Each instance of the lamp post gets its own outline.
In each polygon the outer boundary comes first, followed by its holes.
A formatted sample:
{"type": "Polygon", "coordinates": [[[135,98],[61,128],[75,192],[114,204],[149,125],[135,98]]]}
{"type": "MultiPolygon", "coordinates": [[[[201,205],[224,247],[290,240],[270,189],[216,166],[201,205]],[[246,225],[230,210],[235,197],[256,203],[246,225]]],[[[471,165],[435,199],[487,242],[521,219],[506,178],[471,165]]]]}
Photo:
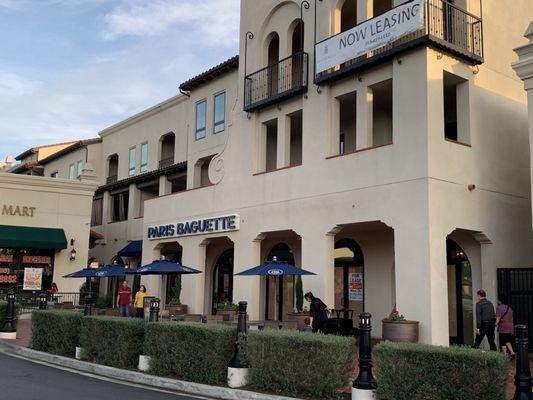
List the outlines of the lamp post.
{"type": "Polygon", "coordinates": [[[48,295],[46,292],[42,292],[39,296],[39,310],[46,310],[47,308],[48,295]]]}
{"type": "Polygon", "coordinates": [[[514,382],[516,388],[513,400],[533,400],[532,388],[533,384],[529,363],[528,350],[528,327],[525,325],[515,325],[515,332],[516,356],[516,373],[514,382]]]}
{"type": "Polygon", "coordinates": [[[372,373],[371,332],[371,314],[364,312],[358,315],[360,319],[359,330],[359,356],[358,361],[359,369],[359,373],[352,386],[352,400],[377,400],[376,389],[376,383],[372,373]]]}
{"type": "Polygon", "coordinates": [[[235,348],[233,358],[230,360],[228,368],[228,386],[232,388],[239,388],[248,385],[249,367],[245,354],[246,350],[247,326],[247,302],[241,301],[238,306],[238,320],[235,344],[235,348]]]}
{"type": "Polygon", "coordinates": [[[15,294],[11,291],[6,295],[7,303],[3,329],[0,330],[0,339],[16,339],[16,329],[14,326],[14,318],[15,320],[14,314],[15,294]]]}
{"type": "Polygon", "coordinates": [[[157,322],[159,319],[160,303],[160,299],[158,298],[154,298],[150,301],[149,320],[151,322],[157,322]]]}

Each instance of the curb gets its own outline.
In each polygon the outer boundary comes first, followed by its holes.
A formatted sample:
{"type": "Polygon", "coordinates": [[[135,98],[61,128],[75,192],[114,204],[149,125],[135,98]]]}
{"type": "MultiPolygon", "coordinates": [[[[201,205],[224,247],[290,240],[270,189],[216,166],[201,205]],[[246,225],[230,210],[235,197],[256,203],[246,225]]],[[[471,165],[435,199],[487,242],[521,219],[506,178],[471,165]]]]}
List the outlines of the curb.
{"type": "Polygon", "coordinates": [[[34,350],[3,341],[0,341],[0,352],[9,355],[9,354],[16,355],[29,360],[38,361],[57,366],[116,380],[174,392],[177,394],[187,394],[197,396],[207,397],[224,400],[300,400],[295,398],[259,393],[245,390],[222,387],[196,383],[155,376],[133,371],[125,370],[87,362],[34,350]]]}

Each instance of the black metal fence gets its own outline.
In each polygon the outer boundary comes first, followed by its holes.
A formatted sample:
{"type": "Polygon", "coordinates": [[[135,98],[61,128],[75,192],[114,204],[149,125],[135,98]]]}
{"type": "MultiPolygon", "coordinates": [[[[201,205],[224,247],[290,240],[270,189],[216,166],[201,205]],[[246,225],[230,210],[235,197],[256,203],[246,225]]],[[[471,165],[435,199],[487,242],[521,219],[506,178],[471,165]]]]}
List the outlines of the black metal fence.
{"type": "Polygon", "coordinates": [[[456,54],[460,55],[473,64],[480,64],[483,59],[483,34],[482,19],[445,0],[425,0],[423,9],[424,21],[424,28],[405,35],[393,42],[348,61],[340,65],[321,72],[315,75],[315,83],[321,83],[335,78],[339,78],[360,67],[372,65],[409,48],[419,45],[433,45],[456,54]]]}
{"type": "MultiPolygon", "coordinates": [[[[83,307],[85,303],[84,293],[76,292],[59,292],[53,295],[48,294],[47,301],[48,299],[48,306],[51,308],[74,309],[83,307]]],[[[16,293],[16,302],[20,307],[20,314],[31,313],[31,312],[39,308],[39,299],[42,292],[32,292],[20,291],[16,293]]],[[[7,291],[0,291],[0,298],[5,299],[7,291]]]]}
{"type": "MultiPolygon", "coordinates": [[[[515,324],[526,325],[533,328],[533,268],[501,268],[497,270],[498,278],[498,293],[505,295],[508,300],[509,305],[514,312],[515,324]]],[[[533,353],[533,329],[529,329],[529,350],[533,353]]]]}
{"type": "Polygon", "coordinates": [[[302,93],[307,89],[308,81],[308,54],[304,52],[300,52],[292,55],[264,68],[246,76],[245,79],[245,88],[244,111],[250,111],[268,105],[274,102],[295,94],[302,93]]]}

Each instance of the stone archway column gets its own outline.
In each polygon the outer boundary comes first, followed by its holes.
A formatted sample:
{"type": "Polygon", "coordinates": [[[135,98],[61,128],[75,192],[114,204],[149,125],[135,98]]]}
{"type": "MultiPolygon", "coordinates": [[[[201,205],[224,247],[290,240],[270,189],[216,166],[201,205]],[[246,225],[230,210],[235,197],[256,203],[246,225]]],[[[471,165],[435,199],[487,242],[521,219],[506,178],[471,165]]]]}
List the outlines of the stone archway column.
{"type": "Polygon", "coordinates": [[[204,241],[202,237],[191,237],[179,242],[183,247],[182,260],[182,264],[188,267],[194,268],[203,272],[199,274],[190,274],[182,276],[182,282],[181,303],[188,305],[188,314],[205,314],[204,305],[206,296],[205,289],[205,281],[207,278],[205,273],[206,269],[206,248],[209,241],[204,241]]]}
{"type": "Polygon", "coordinates": [[[241,301],[247,301],[248,305],[248,313],[251,320],[263,319],[264,301],[264,289],[261,285],[261,278],[258,276],[235,276],[235,274],[255,266],[261,264],[261,242],[264,236],[260,235],[254,238],[249,236],[241,238],[235,242],[234,251],[234,266],[233,293],[234,303],[241,301]]]}
{"type": "Polygon", "coordinates": [[[449,337],[446,252],[446,234],[431,228],[428,219],[404,221],[399,225],[394,226],[395,254],[395,287],[397,308],[407,319],[420,321],[420,342],[437,345],[449,345],[449,337]]]}
{"type": "MultiPolygon", "coordinates": [[[[335,235],[341,228],[335,229],[327,233],[317,228],[309,231],[309,233],[302,236],[302,245],[301,256],[302,258],[301,267],[318,275],[312,276],[303,276],[302,279],[304,293],[310,291],[317,297],[318,297],[330,308],[334,308],[335,303],[334,290],[334,249],[335,235]]],[[[303,304],[309,308],[308,302],[303,304]]]]}

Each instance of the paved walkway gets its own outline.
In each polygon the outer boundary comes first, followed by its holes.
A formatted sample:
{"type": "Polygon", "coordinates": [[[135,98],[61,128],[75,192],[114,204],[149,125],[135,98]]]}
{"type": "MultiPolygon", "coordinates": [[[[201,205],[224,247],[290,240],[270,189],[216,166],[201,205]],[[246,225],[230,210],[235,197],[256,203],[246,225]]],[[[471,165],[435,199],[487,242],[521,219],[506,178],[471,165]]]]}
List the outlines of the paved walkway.
{"type": "MultiPolygon", "coordinates": [[[[23,319],[18,321],[17,330],[17,340],[11,340],[8,342],[15,344],[25,347],[29,347],[31,339],[31,321],[28,319],[23,319]]],[[[515,390],[514,385],[514,381],[515,369],[516,365],[513,361],[510,365],[507,387],[507,400],[512,400],[515,390]]],[[[530,357],[530,362],[532,372],[533,370],[533,357],[530,357]]],[[[355,372],[354,370],[354,379],[357,375],[357,367],[355,372]]]]}

